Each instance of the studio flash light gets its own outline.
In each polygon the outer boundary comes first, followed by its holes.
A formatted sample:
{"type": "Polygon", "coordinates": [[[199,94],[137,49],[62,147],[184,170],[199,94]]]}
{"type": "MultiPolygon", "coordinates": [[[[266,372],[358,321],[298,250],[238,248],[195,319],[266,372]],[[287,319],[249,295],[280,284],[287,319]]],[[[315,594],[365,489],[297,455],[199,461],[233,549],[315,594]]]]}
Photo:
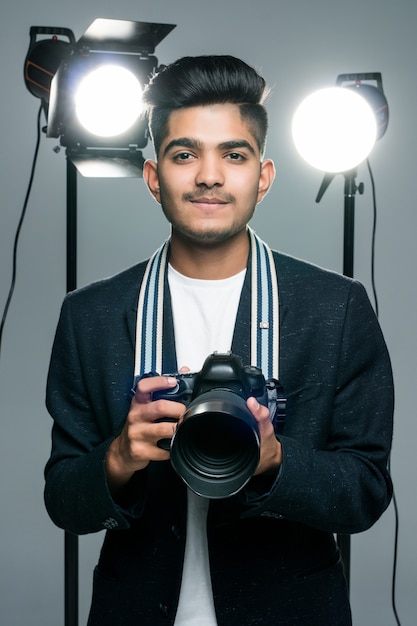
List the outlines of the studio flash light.
{"type": "Polygon", "coordinates": [[[76,42],[71,30],[35,27],[37,35],[53,34],[52,39],[40,41],[36,47],[32,39],[25,65],[26,85],[34,95],[43,96],[47,91],[47,137],[59,139],[61,146],[65,147],[67,156],[84,176],[112,177],[141,176],[144,159],[141,151],[148,143],[147,122],[142,111],[142,93],[151,76],[158,70],[158,59],[154,56],[155,48],[171,31],[176,25],[97,18],[76,42]],[[65,33],[70,41],[64,43],[58,37],[65,33]]]}
{"type": "Polygon", "coordinates": [[[292,135],[297,150],[307,163],[324,172],[340,173],[354,169],[368,157],[376,141],[382,137],[388,125],[388,106],[382,88],[381,73],[365,73],[363,74],[343,74],[338,76],[336,86],[318,90],[301,102],[294,115],[292,123],[292,135]],[[370,84],[376,81],[376,85],[370,84]]]}

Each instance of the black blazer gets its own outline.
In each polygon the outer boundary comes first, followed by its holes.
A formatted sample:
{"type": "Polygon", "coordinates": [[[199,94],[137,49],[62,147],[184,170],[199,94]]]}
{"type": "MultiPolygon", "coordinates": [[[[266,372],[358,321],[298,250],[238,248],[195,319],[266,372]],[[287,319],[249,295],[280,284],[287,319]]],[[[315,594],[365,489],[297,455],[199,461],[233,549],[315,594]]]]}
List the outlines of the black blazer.
{"type": "MultiPolygon", "coordinates": [[[[392,490],[387,464],[392,434],[393,388],[390,361],[381,331],[364,288],[358,282],[274,251],[280,297],[280,377],[288,402],[286,423],[282,436],[283,462],[278,478],[256,477],[235,497],[210,502],[208,528],[213,589],[219,625],[293,623],[276,621],[287,605],[289,617],[302,605],[301,597],[319,605],[322,592],[328,595],[336,579],[333,568],[338,558],[332,533],[357,533],[370,527],[388,506],[392,490]],[[318,583],[317,572],[329,572],[326,582],[318,583]],[[309,580],[309,590],[299,586],[309,580]]],[[[120,432],[130,405],[134,360],[134,341],[138,293],[146,263],[142,263],[120,274],[69,294],[64,301],[53,349],[47,387],[47,407],[54,420],[51,456],[46,467],[45,502],[51,518],[59,526],[78,535],[108,529],[95,577],[91,625],[172,624],[178,597],[185,535],[185,488],[168,463],[152,463],[132,480],[130,500],[121,508],[111,498],[105,478],[105,455],[110,442],[120,432]]],[[[250,282],[248,274],[243,287],[232,348],[247,363],[249,359],[250,321],[250,282]]],[[[176,372],[175,345],[169,296],[165,299],[163,371],[176,372]]]]}

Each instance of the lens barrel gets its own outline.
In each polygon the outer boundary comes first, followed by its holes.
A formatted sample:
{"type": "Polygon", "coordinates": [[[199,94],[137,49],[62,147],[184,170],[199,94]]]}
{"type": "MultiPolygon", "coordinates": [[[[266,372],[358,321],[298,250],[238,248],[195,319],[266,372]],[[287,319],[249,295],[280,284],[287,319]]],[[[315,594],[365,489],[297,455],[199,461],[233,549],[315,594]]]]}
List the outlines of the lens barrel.
{"type": "Polygon", "coordinates": [[[185,412],[183,420],[177,429],[171,442],[171,462],[174,468],[188,486],[197,494],[204,497],[215,499],[225,498],[235,494],[249,481],[258,466],[260,455],[260,441],[258,425],[242,397],[227,389],[214,389],[200,395],[192,401],[185,412]]]}

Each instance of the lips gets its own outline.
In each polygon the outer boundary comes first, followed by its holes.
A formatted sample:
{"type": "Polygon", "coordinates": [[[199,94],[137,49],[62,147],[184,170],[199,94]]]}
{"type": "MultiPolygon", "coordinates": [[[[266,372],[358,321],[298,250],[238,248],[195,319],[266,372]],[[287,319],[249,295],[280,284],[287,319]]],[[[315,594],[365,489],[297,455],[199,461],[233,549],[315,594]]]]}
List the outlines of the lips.
{"type": "Polygon", "coordinates": [[[190,201],[197,204],[220,205],[226,204],[228,203],[226,200],[218,198],[206,197],[200,197],[202,198],[197,198],[190,201]]]}
{"type": "Polygon", "coordinates": [[[187,193],[189,194],[184,194],[183,199],[197,205],[215,206],[219,206],[229,204],[234,202],[234,197],[229,194],[223,194],[214,196],[210,195],[203,195],[196,193],[187,193]]]}

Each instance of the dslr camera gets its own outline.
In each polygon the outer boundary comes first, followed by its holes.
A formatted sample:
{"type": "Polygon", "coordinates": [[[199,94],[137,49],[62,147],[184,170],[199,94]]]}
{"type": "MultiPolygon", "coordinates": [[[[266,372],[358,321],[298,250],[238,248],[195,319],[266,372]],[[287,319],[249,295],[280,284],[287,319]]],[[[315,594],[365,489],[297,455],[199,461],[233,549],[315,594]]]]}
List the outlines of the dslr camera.
{"type": "Polygon", "coordinates": [[[205,361],[200,372],[170,374],[177,379],[177,386],[172,389],[159,391],[153,394],[153,400],[166,399],[180,402],[186,405],[186,411],[171,440],[161,440],[158,445],[170,451],[172,465],[177,473],[196,494],[212,499],[229,497],[241,490],[254,474],[260,460],[260,437],[257,423],[246,405],[246,400],[252,396],[269,408],[276,432],[285,420],[285,402],[279,382],[273,379],[266,381],[260,369],[254,366],[244,366],[239,356],[229,353],[213,353],[205,361]]]}

